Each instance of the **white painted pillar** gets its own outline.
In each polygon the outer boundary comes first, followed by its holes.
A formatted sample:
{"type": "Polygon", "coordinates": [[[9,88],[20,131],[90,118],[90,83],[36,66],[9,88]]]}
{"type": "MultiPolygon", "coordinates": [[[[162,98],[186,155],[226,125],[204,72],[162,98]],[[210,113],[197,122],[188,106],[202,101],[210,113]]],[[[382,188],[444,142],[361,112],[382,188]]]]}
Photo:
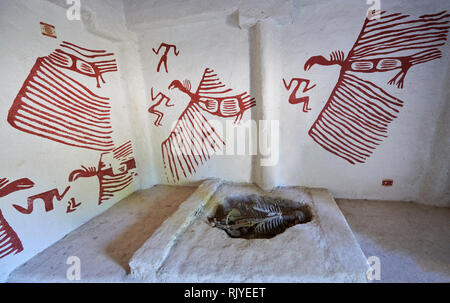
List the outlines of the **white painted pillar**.
{"type": "Polygon", "coordinates": [[[266,190],[270,190],[277,184],[279,173],[279,167],[278,163],[280,146],[279,122],[280,118],[281,75],[280,56],[281,56],[279,39],[280,35],[277,24],[269,18],[256,23],[250,30],[251,52],[251,86],[252,94],[257,100],[257,104],[254,117],[258,124],[258,155],[254,157],[252,179],[257,185],[266,190]]]}

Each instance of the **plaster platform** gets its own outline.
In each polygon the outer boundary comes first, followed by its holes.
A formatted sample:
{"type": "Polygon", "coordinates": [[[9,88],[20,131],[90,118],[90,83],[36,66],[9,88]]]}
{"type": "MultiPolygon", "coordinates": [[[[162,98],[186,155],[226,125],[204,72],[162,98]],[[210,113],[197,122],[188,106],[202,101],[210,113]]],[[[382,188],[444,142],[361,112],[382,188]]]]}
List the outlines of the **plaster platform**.
{"type": "Polygon", "coordinates": [[[223,183],[215,180],[207,180],[186,201],[182,203],[176,212],[164,222],[133,256],[129,264],[133,279],[150,282],[366,282],[367,263],[366,258],[340,210],[327,190],[323,189],[311,189],[296,187],[280,187],[266,194],[258,186],[223,183]],[[313,218],[309,223],[295,225],[272,239],[251,239],[231,238],[222,230],[210,226],[207,222],[207,218],[228,195],[246,195],[248,194],[264,194],[309,204],[313,212],[313,218]]]}

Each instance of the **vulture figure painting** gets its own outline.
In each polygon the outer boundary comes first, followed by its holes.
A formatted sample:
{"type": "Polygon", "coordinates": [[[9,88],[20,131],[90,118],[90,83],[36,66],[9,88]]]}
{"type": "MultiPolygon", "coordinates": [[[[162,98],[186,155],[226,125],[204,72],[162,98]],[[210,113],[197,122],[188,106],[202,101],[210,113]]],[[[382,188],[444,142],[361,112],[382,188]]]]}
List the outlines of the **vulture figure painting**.
{"type": "Polygon", "coordinates": [[[442,54],[440,48],[446,43],[450,16],[446,11],[413,18],[408,15],[400,13],[388,13],[384,11],[372,11],[366,19],[358,38],[347,56],[341,51],[332,52],[329,59],[319,56],[314,56],[307,60],[304,66],[304,70],[309,70],[314,64],[325,65],[340,65],[341,69],[338,81],[324,107],[308,132],[309,136],[318,144],[326,150],[344,159],[352,164],[363,163],[369,158],[376,148],[388,134],[388,126],[397,116],[399,110],[403,105],[403,101],[388,93],[379,86],[365,79],[363,74],[398,70],[397,74],[388,83],[402,89],[407,74],[413,66],[441,58],[442,54]]]}
{"type": "Polygon", "coordinates": [[[109,53],[104,50],[91,50],[63,41],[59,48],[47,56],[39,57],[34,65],[10,108],[7,119],[8,123],[13,127],[26,133],[71,146],[100,151],[111,151],[115,147],[112,139],[111,108],[111,98],[100,96],[71,76],[72,72],[90,78],[95,78],[99,89],[101,82],[105,83],[103,74],[118,71],[116,60],[113,53],[109,53]]]}
{"type": "Polygon", "coordinates": [[[189,174],[195,173],[197,167],[207,161],[215,151],[221,150],[225,143],[203,114],[205,112],[222,118],[235,117],[235,124],[238,124],[241,120],[245,111],[256,105],[255,99],[246,92],[236,95],[219,80],[218,76],[212,69],[206,68],[198,87],[195,93],[191,92],[191,84],[187,79],[182,83],[176,79],[169,85],[169,89],[176,88],[190,97],[190,102],[186,108],[182,113],[167,139],[163,141],[161,147],[164,166],[168,182],[170,173],[172,182],[178,182],[183,175],[186,179],[189,174]]]}

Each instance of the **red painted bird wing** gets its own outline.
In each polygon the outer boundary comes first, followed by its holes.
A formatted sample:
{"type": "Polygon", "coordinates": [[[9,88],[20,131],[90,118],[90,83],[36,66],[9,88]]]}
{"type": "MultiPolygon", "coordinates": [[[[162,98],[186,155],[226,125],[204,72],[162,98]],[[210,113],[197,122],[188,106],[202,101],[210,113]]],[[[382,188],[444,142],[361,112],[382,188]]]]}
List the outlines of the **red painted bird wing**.
{"type": "Polygon", "coordinates": [[[105,174],[100,177],[100,185],[99,204],[114,197],[115,195],[133,184],[134,179],[137,174],[133,169],[135,168],[134,155],[131,141],[127,141],[127,142],[113,149],[109,157],[105,157],[108,153],[103,153],[101,160],[106,168],[110,166],[113,168],[113,174],[105,174]],[[130,167],[122,163],[128,162],[132,161],[133,165],[130,167]]]}
{"type": "Polygon", "coordinates": [[[254,99],[250,100],[251,96],[246,92],[237,95],[231,91],[233,90],[228,88],[221,82],[217,74],[212,69],[206,68],[196,93],[199,97],[200,105],[201,108],[209,112],[223,117],[227,117],[237,115],[241,110],[245,110],[255,105],[254,99]],[[242,104],[245,103],[243,109],[240,108],[240,104],[242,104]]]}
{"type": "Polygon", "coordinates": [[[316,120],[310,129],[309,134],[315,142],[328,151],[344,159],[353,164],[358,163],[364,163],[368,157],[372,154],[375,149],[387,135],[388,127],[389,123],[395,119],[400,107],[403,107],[403,101],[396,98],[371,82],[361,79],[350,73],[343,73],[324,107],[316,120]]]}
{"type": "Polygon", "coordinates": [[[200,107],[194,103],[190,103],[181,115],[169,136],[161,145],[163,161],[167,177],[170,173],[173,182],[179,181],[182,176],[187,177],[187,175],[196,172],[196,168],[205,161],[206,162],[214,152],[220,150],[225,143],[201,112],[200,107]]]}
{"type": "Polygon", "coordinates": [[[24,250],[20,239],[16,233],[11,227],[3,216],[1,209],[0,211],[0,236],[1,234],[0,241],[0,259],[12,253],[17,254],[24,250]]]}
{"type": "Polygon", "coordinates": [[[227,86],[221,82],[217,74],[212,69],[206,68],[203,75],[195,95],[201,95],[199,96],[210,98],[227,96],[225,95],[233,90],[225,87],[227,86]]]}
{"type": "Polygon", "coordinates": [[[411,55],[415,52],[430,51],[430,50],[444,45],[448,35],[450,15],[445,11],[436,14],[428,15],[423,15],[415,19],[405,14],[397,13],[389,14],[384,11],[378,13],[371,18],[366,18],[362,29],[354,45],[348,55],[348,59],[352,61],[357,60],[381,58],[404,55],[411,55]]]}

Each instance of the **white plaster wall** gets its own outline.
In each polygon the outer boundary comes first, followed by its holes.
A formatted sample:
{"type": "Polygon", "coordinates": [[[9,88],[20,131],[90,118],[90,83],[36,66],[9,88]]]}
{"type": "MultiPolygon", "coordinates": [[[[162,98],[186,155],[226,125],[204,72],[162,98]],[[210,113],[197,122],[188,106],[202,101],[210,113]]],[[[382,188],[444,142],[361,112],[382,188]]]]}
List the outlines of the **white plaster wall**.
{"type": "MultiPolygon", "coordinates": [[[[397,118],[390,124],[388,137],[375,151],[365,164],[353,165],[323,149],[308,136],[307,132],[325,104],[339,76],[338,67],[315,66],[308,72],[303,71],[303,66],[307,59],[314,55],[323,55],[327,57],[333,50],[341,50],[347,53],[353,45],[361,29],[365,13],[368,7],[365,2],[352,0],[333,5],[326,1],[318,4],[299,7],[296,11],[293,25],[283,27],[283,40],[281,44],[286,46],[283,52],[283,76],[287,78],[296,77],[311,79],[318,86],[310,91],[310,104],[313,110],[307,114],[301,112],[300,107],[287,104],[288,92],[284,93],[280,99],[282,105],[281,168],[279,183],[287,185],[303,184],[307,186],[328,188],[336,197],[415,201],[419,200],[419,193],[427,170],[429,154],[434,143],[432,140],[435,133],[440,112],[448,101],[448,96],[442,95],[449,83],[447,77],[450,55],[448,44],[442,48],[443,58],[412,67],[408,73],[403,90],[386,84],[397,72],[378,73],[367,78],[404,102],[397,118]],[[383,178],[394,179],[394,187],[382,187],[381,182],[383,178]],[[290,144],[295,140],[298,144],[290,144]]],[[[446,1],[381,1],[382,11],[407,13],[416,16],[428,13],[440,12],[445,9],[450,10],[450,3],[446,1]]]]}
{"type": "MultiPolygon", "coordinates": [[[[338,68],[315,66],[308,73],[303,70],[304,63],[312,55],[327,55],[334,50],[349,51],[359,33],[368,5],[362,0],[330,1],[290,0],[176,1],[112,0],[82,1],[82,21],[67,21],[64,0],[5,0],[0,3],[0,23],[2,80],[0,102],[0,176],[12,180],[27,177],[37,184],[30,190],[17,192],[0,200],[0,208],[8,222],[20,237],[25,249],[22,253],[0,259],[0,280],[4,280],[10,271],[72,230],[106,209],[134,190],[166,182],[161,155],[161,143],[169,135],[173,121],[177,119],[189,100],[179,91],[166,89],[171,81],[189,79],[195,89],[206,67],[214,69],[225,84],[236,92],[247,91],[257,98],[257,106],[245,113],[243,120],[275,119],[280,121],[279,163],[272,167],[260,167],[260,156],[245,155],[231,156],[215,155],[193,175],[180,183],[187,183],[213,177],[239,182],[255,182],[266,188],[281,185],[298,185],[328,188],[336,197],[390,200],[412,200],[435,205],[449,206],[448,180],[449,47],[442,47],[444,58],[413,67],[408,74],[404,90],[382,85],[388,92],[405,101],[398,118],[390,125],[389,136],[377,149],[367,163],[354,166],[322,149],[308,136],[307,132],[327,100],[338,78],[338,68]],[[98,152],[74,148],[15,130],[6,121],[7,112],[37,57],[46,55],[57,47],[61,39],[114,52],[119,66],[119,72],[105,75],[106,83],[99,93],[112,98],[112,117],[115,143],[132,139],[139,176],[132,187],[102,205],[97,205],[98,185],[93,178],[81,179],[73,184],[69,194],[84,202],[78,211],[69,215],[65,213],[66,203],[55,202],[55,211],[45,213],[39,201],[32,215],[22,215],[12,207],[13,203],[24,205],[27,197],[56,188],[63,190],[67,185],[67,174],[83,165],[95,165],[98,160],[98,152]],[[282,78],[308,78],[318,86],[309,92],[311,111],[305,115],[298,106],[287,103],[289,94],[283,87],[282,78]],[[149,113],[151,87],[168,95],[176,106],[164,109],[163,126],[158,128],[153,125],[155,117],[149,113]],[[155,72],[160,57],[151,52],[162,42],[176,44],[180,51],[179,57],[168,55],[169,74],[155,72]],[[39,21],[55,24],[58,37],[57,41],[40,35],[39,21]],[[393,178],[394,187],[381,187],[382,178],[393,178]]],[[[415,15],[450,10],[450,2],[443,0],[381,1],[382,9],[415,15]]],[[[387,82],[393,74],[374,74],[370,80],[380,85],[387,82]]],[[[233,118],[219,119],[221,124],[233,118]]],[[[96,91],[93,81],[89,87],[96,91]]],[[[205,113],[208,120],[215,118],[205,113]]]]}
{"type": "MultiPolygon", "coordinates": [[[[397,118],[390,124],[388,136],[365,164],[353,165],[323,149],[308,136],[308,131],[326,102],[338,78],[339,67],[316,66],[306,73],[302,68],[307,59],[314,55],[328,56],[333,49],[349,52],[361,29],[368,6],[364,0],[333,1],[329,0],[263,1],[244,0],[240,1],[158,1],[124,0],[127,26],[137,33],[148,94],[151,86],[164,88],[171,80],[189,78],[195,87],[193,78],[198,78],[205,61],[219,73],[225,72],[225,83],[250,83],[251,94],[258,98],[258,104],[247,117],[254,119],[268,118],[280,120],[280,161],[276,167],[259,167],[259,157],[252,157],[252,173],[249,177],[240,158],[229,160],[221,156],[214,157],[187,181],[197,180],[207,176],[222,177],[235,181],[251,180],[267,188],[279,185],[299,185],[328,188],[336,197],[415,201],[437,205],[450,205],[448,198],[448,169],[446,165],[448,120],[441,112],[446,113],[449,57],[448,44],[442,47],[443,58],[415,66],[409,71],[403,91],[386,84],[396,73],[377,73],[367,78],[405,102],[397,118]],[[301,112],[300,105],[288,104],[289,93],[284,88],[281,78],[289,79],[293,77],[307,78],[317,85],[309,94],[312,111],[306,114],[301,112]],[[169,56],[169,75],[155,73],[158,58],[152,53],[151,48],[158,46],[160,42],[169,42],[177,45],[181,51],[180,57],[169,56]],[[381,183],[384,178],[394,179],[394,187],[382,187],[381,183]],[[241,76],[249,65],[249,80],[241,76]],[[220,68],[215,67],[231,60],[233,64],[220,68]],[[242,50],[246,47],[251,51],[252,57],[242,50]],[[239,43],[234,37],[240,36],[239,43]]],[[[449,1],[400,0],[396,1],[381,1],[381,9],[418,16],[450,9],[449,1]]],[[[169,132],[166,125],[159,129],[152,127],[153,165],[161,175],[162,167],[160,145],[169,132]]],[[[172,121],[177,118],[178,112],[168,109],[163,121],[172,121]]],[[[171,95],[177,101],[184,96],[171,95]]]]}
{"type": "MultiPolygon", "coordinates": [[[[164,170],[161,149],[161,144],[170,134],[173,122],[177,120],[190,101],[190,97],[177,90],[168,90],[169,84],[174,80],[182,80],[187,79],[191,81],[192,89],[195,92],[202,77],[205,68],[211,68],[218,74],[222,82],[232,89],[236,94],[250,90],[249,49],[249,33],[245,30],[241,30],[235,26],[230,26],[226,18],[220,18],[216,21],[193,23],[174,27],[154,29],[145,29],[138,32],[139,46],[142,68],[145,78],[147,102],[140,104],[141,112],[145,112],[150,125],[152,148],[151,153],[153,161],[152,166],[147,168],[148,172],[156,176],[156,183],[167,183],[164,170]],[[162,122],[163,126],[156,127],[153,123],[157,117],[146,111],[153,103],[150,97],[150,91],[153,86],[155,96],[159,92],[166,94],[176,106],[168,108],[162,104],[157,108],[165,113],[162,122]],[[155,55],[151,48],[157,49],[161,42],[175,44],[180,52],[179,56],[169,53],[167,62],[169,74],[165,72],[164,67],[157,73],[157,66],[162,53],[155,55]]],[[[187,179],[183,180],[179,183],[197,181],[212,177],[245,182],[251,182],[251,156],[215,156],[205,165],[198,167],[197,173],[187,179]]],[[[205,112],[205,116],[209,121],[214,120],[225,128],[226,119],[218,118],[205,112]]],[[[249,111],[243,116],[243,121],[250,118],[251,112],[249,111]]],[[[231,122],[234,118],[228,118],[231,122]]]]}
{"type": "MultiPolygon", "coordinates": [[[[68,177],[70,172],[84,166],[97,166],[100,152],[65,145],[17,130],[7,123],[8,111],[37,58],[47,55],[59,46],[60,41],[66,40],[93,49],[105,49],[114,53],[118,64],[119,72],[103,74],[106,81],[100,90],[96,88],[95,78],[80,77],[70,74],[99,95],[109,97],[112,105],[111,115],[114,143],[118,146],[129,140],[135,141],[129,103],[139,101],[129,91],[124,77],[129,73],[128,60],[134,49],[120,41],[126,31],[122,6],[120,1],[96,2],[90,7],[82,5],[84,15],[87,9],[99,12],[102,19],[91,19],[98,21],[95,26],[88,22],[67,20],[65,1],[23,0],[5,0],[0,2],[0,46],[2,73],[0,104],[0,177],[5,177],[12,181],[22,178],[28,178],[36,184],[33,188],[16,192],[0,199],[0,208],[5,218],[18,235],[25,250],[15,255],[8,255],[0,260],[0,281],[5,280],[10,271],[61,238],[68,233],[111,206],[141,186],[139,178],[133,184],[102,204],[98,205],[99,184],[97,178],[81,178],[69,184],[68,177]],[[57,188],[61,193],[68,185],[72,186],[62,202],[54,201],[54,211],[45,212],[43,201],[36,200],[34,210],[30,215],[22,214],[13,208],[13,204],[26,206],[27,197],[57,188]],[[54,39],[42,36],[39,25],[40,21],[55,25],[58,38],[54,39]],[[67,202],[72,197],[83,204],[75,212],[66,214],[67,202]],[[105,28],[116,31],[106,35],[100,34],[105,28]]],[[[136,160],[139,160],[134,145],[136,160]]],[[[140,73],[134,73],[136,79],[140,73]]],[[[137,85],[133,91],[139,91],[137,85]]]]}

